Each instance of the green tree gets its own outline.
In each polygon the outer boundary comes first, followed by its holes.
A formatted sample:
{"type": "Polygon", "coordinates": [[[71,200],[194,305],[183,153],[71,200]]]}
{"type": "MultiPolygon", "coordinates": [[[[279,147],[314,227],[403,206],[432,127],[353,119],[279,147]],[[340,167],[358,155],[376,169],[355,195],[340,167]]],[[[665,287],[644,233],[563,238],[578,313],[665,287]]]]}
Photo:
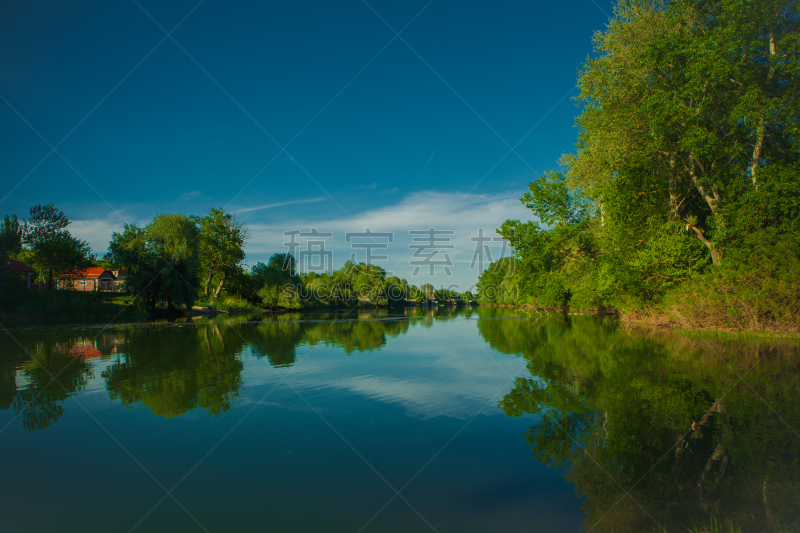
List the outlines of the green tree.
{"type": "Polygon", "coordinates": [[[791,184],[798,168],[797,119],[800,109],[795,90],[800,81],[797,65],[800,6],[790,0],[710,2],[688,0],[672,2],[643,0],[620,2],[607,31],[594,37],[598,56],[585,63],[579,82],[584,110],[578,121],[581,131],[577,155],[564,159],[574,187],[591,192],[611,221],[619,220],[617,236],[634,238],[647,228],[648,216],[657,216],[666,221],[680,221],[707,249],[715,265],[721,263],[726,242],[735,241],[736,226],[771,204],[797,204],[797,187],[791,184]],[[767,182],[779,182],[792,199],[776,197],[774,188],[760,186],[767,182]],[[619,211],[633,211],[632,205],[638,206],[639,225],[619,211]]]}
{"type": "MultiPolygon", "coordinates": [[[[513,276],[483,273],[482,286],[517,285],[525,303],[579,307],[612,306],[629,309],[642,305],[662,305],[665,297],[695,279],[701,292],[720,295],[721,316],[733,310],[729,302],[748,300],[741,287],[755,287],[758,293],[772,295],[758,304],[760,317],[795,312],[770,307],[769,302],[793,301],[791,277],[783,274],[779,291],[766,275],[769,269],[754,270],[752,258],[800,239],[800,143],[798,134],[800,70],[796,67],[800,48],[800,4],[790,1],[621,0],[606,30],[594,36],[595,54],[584,64],[579,76],[581,113],[576,122],[580,130],[575,154],[562,157],[562,172],[549,172],[532,183],[521,200],[532,212],[537,221],[507,221],[499,231],[512,244],[518,263],[513,276]],[[719,275],[720,269],[729,269],[732,275],[719,275]]],[[[800,256],[790,253],[781,272],[795,273],[800,267],[800,256]]],[[[482,300],[508,304],[497,295],[489,301],[485,290],[482,300]]]]}
{"type": "Polygon", "coordinates": [[[422,293],[423,294],[423,298],[430,298],[433,294],[435,288],[432,284],[428,283],[427,283],[420,285],[419,289],[422,293]]]}
{"type": "Polygon", "coordinates": [[[15,256],[22,250],[23,232],[23,228],[20,224],[15,214],[10,217],[6,214],[2,226],[0,226],[0,260],[15,256]]]}
{"type": "Polygon", "coordinates": [[[70,223],[66,215],[52,204],[46,205],[40,204],[31,208],[30,213],[31,218],[25,221],[23,243],[33,251],[40,272],[44,274],[48,288],[52,288],[53,280],[61,275],[69,276],[90,264],[90,249],[88,243],[75,238],[65,229],[70,223]]]}
{"type": "Polygon", "coordinates": [[[113,263],[128,269],[129,273],[126,282],[126,288],[132,292],[138,302],[154,310],[158,303],[166,303],[169,310],[174,310],[177,306],[184,305],[190,307],[195,301],[199,284],[200,261],[197,248],[199,231],[191,219],[181,214],[163,214],[157,216],[147,227],[141,228],[133,224],[125,224],[123,234],[114,233],[109,248],[109,256],[113,263]]]}
{"type": "Polygon", "coordinates": [[[272,254],[267,264],[259,262],[251,269],[251,275],[254,279],[258,295],[264,305],[271,307],[281,307],[291,309],[301,308],[302,304],[297,294],[297,290],[301,283],[296,271],[296,263],[294,257],[288,253],[272,254]]]}
{"type": "Polygon", "coordinates": [[[219,280],[214,295],[215,299],[220,296],[227,277],[231,275],[241,265],[245,258],[243,246],[249,235],[242,222],[238,221],[233,214],[228,213],[223,209],[212,208],[204,217],[195,217],[195,221],[200,229],[199,246],[199,254],[206,279],[204,291],[205,296],[210,296],[212,282],[218,274],[219,280]]]}

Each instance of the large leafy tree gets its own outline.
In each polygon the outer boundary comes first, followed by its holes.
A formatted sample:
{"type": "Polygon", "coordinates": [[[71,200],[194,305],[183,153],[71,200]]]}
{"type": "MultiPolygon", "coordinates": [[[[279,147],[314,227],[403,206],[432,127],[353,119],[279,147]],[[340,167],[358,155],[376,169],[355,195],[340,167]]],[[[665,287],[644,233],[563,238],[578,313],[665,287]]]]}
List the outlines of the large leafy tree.
{"type": "Polygon", "coordinates": [[[134,224],[126,224],[122,234],[113,233],[109,249],[110,260],[130,271],[126,280],[126,288],[131,291],[139,302],[154,310],[158,303],[166,303],[169,310],[173,310],[180,305],[191,306],[195,301],[199,284],[200,261],[197,248],[199,230],[192,220],[181,214],[163,214],[157,216],[147,227],[141,228],[134,224]]]}
{"type": "MultiPolygon", "coordinates": [[[[631,242],[652,227],[653,220],[678,221],[706,247],[715,265],[721,263],[726,242],[734,240],[741,224],[766,207],[776,213],[797,208],[797,187],[792,183],[798,167],[797,120],[799,115],[797,54],[800,49],[800,8],[796,1],[784,0],[707,2],[696,0],[632,0],[620,2],[607,31],[594,37],[598,56],[585,63],[579,82],[584,110],[578,121],[581,131],[577,155],[564,160],[574,188],[590,192],[609,217],[619,242],[631,242]]],[[[779,216],[759,217],[762,225],[780,223],[779,216]]]]}
{"type": "Polygon", "coordinates": [[[25,221],[23,236],[23,243],[31,249],[41,272],[45,276],[48,288],[52,288],[52,283],[55,278],[61,276],[70,276],[90,264],[90,246],[85,242],[73,237],[66,228],[71,223],[64,213],[51,204],[45,205],[38,204],[30,209],[30,218],[25,221]]]}
{"type": "MultiPolygon", "coordinates": [[[[504,281],[516,284],[531,303],[553,306],[562,296],[574,306],[612,305],[621,307],[662,301],[669,291],[699,274],[742,267],[758,286],[768,284],[768,275],[753,270],[754,258],[800,238],[800,145],[798,141],[800,71],[797,61],[800,48],[800,3],[788,0],[750,2],[743,0],[621,0],[606,30],[595,35],[595,54],[587,60],[579,75],[581,113],[576,122],[580,130],[576,153],[562,158],[562,172],[549,172],[534,182],[521,200],[539,220],[525,224],[509,220],[499,231],[511,243],[520,262],[518,274],[504,281]]],[[[789,254],[790,266],[800,264],[800,256],[789,254]]],[[[741,282],[735,287],[721,287],[721,291],[740,290],[741,282]]],[[[706,275],[709,285],[720,284],[706,275]]]]}
{"type": "Polygon", "coordinates": [[[238,221],[233,214],[227,212],[223,209],[212,208],[204,217],[197,217],[195,220],[200,230],[199,245],[199,254],[205,275],[205,295],[209,296],[215,276],[219,276],[219,280],[213,297],[219,297],[223,289],[226,279],[241,266],[245,258],[243,246],[249,235],[242,222],[238,221]]]}
{"type": "Polygon", "coordinates": [[[8,258],[17,254],[22,250],[23,232],[23,227],[20,223],[16,215],[10,216],[6,215],[0,229],[0,259],[8,258]]]}

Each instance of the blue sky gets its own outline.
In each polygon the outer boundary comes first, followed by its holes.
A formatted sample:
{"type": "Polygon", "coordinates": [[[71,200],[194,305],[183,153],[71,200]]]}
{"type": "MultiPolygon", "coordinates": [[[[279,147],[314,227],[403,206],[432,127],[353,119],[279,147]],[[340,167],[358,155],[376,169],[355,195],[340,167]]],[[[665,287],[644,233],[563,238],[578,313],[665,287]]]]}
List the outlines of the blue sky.
{"type": "MultiPolygon", "coordinates": [[[[418,284],[432,280],[421,274],[413,280],[409,230],[453,229],[453,277],[437,271],[434,284],[456,283],[464,290],[477,280],[477,269],[469,269],[479,226],[491,233],[507,218],[530,218],[518,199],[541,172],[555,167],[561,154],[573,150],[577,109],[572,101],[578,68],[591,52],[591,34],[604,28],[613,7],[607,0],[540,2],[467,0],[282,2],[198,0],[161,2],[159,1],[10,1],[0,4],[0,190],[4,191],[0,214],[26,215],[32,204],[53,203],[73,219],[72,234],[89,241],[95,253],[104,254],[112,231],[119,231],[124,222],[145,224],[160,212],[202,213],[212,206],[236,211],[253,233],[247,247],[249,265],[285,250],[283,232],[296,229],[334,232],[326,243],[337,269],[351,254],[344,232],[394,232],[396,236],[381,266],[418,284]]],[[[501,243],[491,243],[496,259],[501,243]]]]}

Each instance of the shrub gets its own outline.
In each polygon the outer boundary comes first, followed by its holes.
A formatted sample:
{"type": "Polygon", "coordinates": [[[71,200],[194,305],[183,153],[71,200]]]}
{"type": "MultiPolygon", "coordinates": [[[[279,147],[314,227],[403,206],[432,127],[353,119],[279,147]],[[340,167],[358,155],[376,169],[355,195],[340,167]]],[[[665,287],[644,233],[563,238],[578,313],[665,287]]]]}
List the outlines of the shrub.
{"type": "Polygon", "coordinates": [[[726,252],[722,265],[713,267],[706,273],[695,277],[668,294],[664,301],[664,311],[675,321],[687,328],[718,327],[742,330],[798,331],[800,327],[800,235],[782,233],[772,230],[765,230],[748,236],[739,247],[726,252]]]}

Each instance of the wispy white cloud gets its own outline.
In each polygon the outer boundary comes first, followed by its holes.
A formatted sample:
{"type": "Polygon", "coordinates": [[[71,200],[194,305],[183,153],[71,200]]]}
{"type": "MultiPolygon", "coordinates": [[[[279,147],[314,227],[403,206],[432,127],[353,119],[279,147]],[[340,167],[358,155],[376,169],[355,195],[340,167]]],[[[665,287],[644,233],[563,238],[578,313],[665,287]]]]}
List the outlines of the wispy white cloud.
{"type": "MultiPolygon", "coordinates": [[[[389,260],[377,264],[414,283],[456,283],[465,289],[476,282],[478,273],[470,264],[476,248],[476,242],[471,240],[483,228],[485,236],[496,236],[495,230],[507,219],[531,220],[531,213],[520,202],[517,194],[467,194],[424,191],[410,194],[395,204],[335,218],[326,218],[310,211],[304,212],[293,218],[284,218],[281,222],[249,224],[251,236],[246,249],[252,263],[265,258],[253,259],[254,255],[286,252],[284,232],[299,229],[303,232],[315,227],[321,232],[331,232],[334,236],[327,239],[325,248],[334,252],[334,269],[342,265],[356,251],[362,261],[364,250],[352,250],[345,240],[345,232],[363,232],[367,227],[373,232],[394,232],[394,242],[385,250],[375,251],[389,256],[389,260]],[[437,269],[437,279],[412,280],[413,266],[409,264],[412,257],[410,230],[426,230],[430,228],[455,231],[450,242],[455,247],[446,251],[453,262],[452,277],[439,277],[437,269]]],[[[502,242],[487,242],[493,259],[497,259],[502,251],[502,242]]],[[[423,268],[419,276],[427,276],[429,269],[423,268]]]]}
{"type": "Polygon", "coordinates": [[[432,227],[443,229],[453,229],[462,233],[470,233],[480,226],[492,231],[508,218],[530,219],[530,212],[519,201],[516,194],[481,195],[424,191],[410,194],[396,204],[369,210],[349,216],[345,215],[335,218],[321,218],[310,212],[278,223],[260,224],[252,224],[251,227],[258,230],[261,235],[270,238],[280,235],[278,240],[282,240],[284,231],[299,228],[316,227],[323,231],[355,232],[369,228],[373,231],[391,231],[408,234],[408,230],[425,229],[432,227]]]}
{"type": "MultiPolygon", "coordinates": [[[[251,236],[245,247],[249,264],[264,261],[272,254],[286,252],[284,232],[294,230],[308,231],[315,227],[321,232],[333,232],[333,237],[327,238],[325,248],[333,251],[333,268],[338,268],[355,253],[358,260],[364,260],[365,249],[353,249],[345,240],[345,232],[363,232],[367,227],[373,232],[394,232],[394,241],[388,248],[373,251],[379,255],[387,255],[389,259],[374,263],[415,284],[430,282],[436,285],[456,283],[464,290],[476,282],[478,274],[476,268],[470,268],[477,243],[469,239],[478,235],[479,228],[483,228],[485,236],[496,237],[495,230],[507,219],[531,220],[531,213],[519,201],[519,193],[473,194],[423,191],[412,193],[389,205],[336,216],[334,207],[323,209],[319,207],[297,209],[281,212],[280,217],[258,215],[259,211],[285,206],[325,202],[326,196],[236,209],[234,213],[256,213],[257,217],[246,220],[251,236]],[[414,266],[410,263],[414,250],[409,248],[412,240],[408,230],[425,230],[431,228],[454,231],[450,242],[455,248],[446,250],[452,261],[452,276],[440,275],[441,268],[437,268],[435,279],[428,277],[428,268],[423,268],[418,277],[412,280],[414,266]]],[[[118,215],[110,213],[102,218],[86,220],[75,220],[69,227],[72,234],[90,244],[94,253],[102,256],[106,251],[113,232],[122,232],[122,222],[118,215]]],[[[146,226],[153,216],[142,217],[143,206],[137,206],[122,210],[122,216],[131,222],[146,226]]],[[[491,260],[497,259],[501,253],[502,243],[490,241],[491,260]]],[[[485,256],[486,267],[490,258],[485,256]]]]}
{"type": "Polygon", "coordinates": [[[93,253],[100,257],[104,255],[108,248],[112,233],[116,232],[119,233],[123,231],[123,224],[117,216],[113,215],[106,218],[91,220],[73,220],[67,228],[74,237],[89,243],[93,253]]]}
{"type": "Polygon", "coordinates": [[[202,200],[211,199],[212,197],[208,195],[204,194],[200,191],[187,191],[180,194],[177,201],[184,202],[188,202],[196,200],[202,200]]]}
{"type": "MultiPolygon", "coordinates": [[[[365,353],[357,352],[343,358],[338,348],[316,347],[315,352],[302,359],[292,371],[292,384],[302,390],[324,389],[357,395],[378,402],[402,406],[410,416],[427,419],[441,416],[465,420],[471,417],[495,397],[505,394],[511,386],[510,376],[522,371],[521,376],[529,375],[522,367],[524,361],[516,357],[496,353],[489,348],[476,330],[475,321],[458,318],[451,321],[441,322],[434,329],[412,327],[400,338],[389,338],[384,346],[380,348],[381,356],[371,355],[369,367],[359,365],[359,359],[365,359],[365,353]],[[416,342],[407,342],[412,337],[416,342]]],[[[249,387],[274,383],[275,371],[265,367],[264,360],[244,358],[249,387]]],[[[497,408],[482,410],[483,415],[502,415],[497,408]]]]}
{"type": "Polygon", "coordinates": [[[241,213],[261,210],[268,209],[281,206],[291,205],[312,203],[324,201],[328,199],[327,197],[320,197],[316,198],[275,203],[254,207],[242,208],[232,211],[237,214],[241,213]]]}

